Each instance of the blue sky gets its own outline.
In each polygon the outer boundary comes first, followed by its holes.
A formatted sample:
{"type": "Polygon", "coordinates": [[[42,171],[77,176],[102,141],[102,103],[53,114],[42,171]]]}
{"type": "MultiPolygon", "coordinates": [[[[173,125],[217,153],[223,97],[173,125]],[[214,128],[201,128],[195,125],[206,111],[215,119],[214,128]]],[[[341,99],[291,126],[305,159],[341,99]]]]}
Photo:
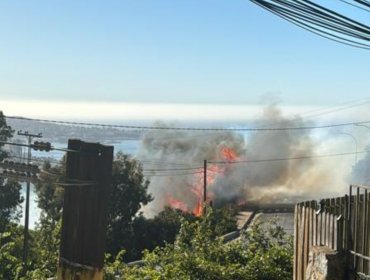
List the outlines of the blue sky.
{"type": "MultiPolygon", "coordinates": [[[[368,97],[370,88],[370,52],[341,45],[316,36],[286,22],[246,0],[180,0],[60,1],[14,1],[2,0],[0,4],[0,100],[6,101],[97,102],[173,103],[233,105],[254,105],[263,103],[268,95],[280,99],[284,106],[330,106],[349,101],[368,97]]],[[[364,17],[360,10],[345,6],[352,16],[364,17]]]]}

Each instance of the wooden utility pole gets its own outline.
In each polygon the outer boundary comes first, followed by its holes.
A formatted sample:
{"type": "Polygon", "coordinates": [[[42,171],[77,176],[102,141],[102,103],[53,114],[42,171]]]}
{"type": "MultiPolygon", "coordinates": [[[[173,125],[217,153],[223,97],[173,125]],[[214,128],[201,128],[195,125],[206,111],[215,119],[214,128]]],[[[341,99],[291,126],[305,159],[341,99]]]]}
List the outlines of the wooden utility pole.
{"type": "Polygon", "coordinates": [[[112,172],[113,150],[113,146],[106,146],[96,143],[87,143],[80,140],[69,140],[68,146],[66,172],[67,181],[60,185],[65,187],[59,263],[57,280],[103,280],[103,272],[107,219],[107,205],[110,193],[112,172]]]}
{"type": "Polygon", "coordinates": [[[207,160],[204,160],[204,181],[203,196],[203,201],[205,205],[207,198],[207,160]]]}
{"type": "Polygon", "coordinates": [[[206,213],[206,209],[207,193],[207,160],[204,160],[204,178],[203,195],[203,211],[205,215],[206,213]]]}
{"type": "MultiPolygon", "coordinates": [[[[25,274],[27,270],[28,245],[29,235],[29,216],[30,194],[30,180],[27,180],[26,185],[26,193],[25,214],[24,234],[23,245],[23,259],[22,257],[23,265],[23,273],[25,274]]],[[[35,138],[41,138],[42,134],[41,133],[37,134],[32,134],[27,131],[23,132],[24,131],[18,131],[18,135],[22,136],[26,136],[28,139],[28,147],[27,160],[27,164],[30,165],[31,161],[31,151],[32,139],[35,138]]],[[[31,174],[28,170],[27,175],[28,176],[32,175],[31,174]]]]}

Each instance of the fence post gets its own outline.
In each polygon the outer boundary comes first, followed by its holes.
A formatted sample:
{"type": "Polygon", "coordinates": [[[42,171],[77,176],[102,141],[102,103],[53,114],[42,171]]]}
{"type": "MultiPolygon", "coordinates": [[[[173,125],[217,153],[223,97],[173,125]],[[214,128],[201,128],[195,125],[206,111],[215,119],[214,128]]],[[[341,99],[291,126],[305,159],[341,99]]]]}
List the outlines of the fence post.
{"type": "Polygon", "coordinates": [[[294,217],[294,258],[293,275],[293,279],[296,280],[300,279],[298,275],[300,275],[300,245],[301,247],[300,240],[300,223],[302,208],[300,204],[296,204],[295,206],[294,217]]]}
{"type": "Polygon", "coordinates": [[[103,280],[103,275],[104,255],[105,247],[107,216],[107,209],[106,205],[109,198],[112,172],[113,150],[113,146],[106,146],[96,143],[87,143],[80,140],[69,140],[67,157],[66,174],[67,181],[65,186],[60,253],[57,277],[58,280],[103,280]]]}
{"type": "MultiPolygon", "coordinates": [[[[360,190],[358,187],[356,190],[355,207],[354,226],[354,242],[353,249],[355,252],[359,252],[358,248],[359,248],[358,236],[360,223],[359,224],[360,210],[360,190]]],[[[356,271],[358,268],[358,258],[355,254],[354,259],[354,267],[356,271]]]]}
{"type": "MultiPolygon", "coordinates": [[[[365,192],[363,196],[363,204],[362,211],[363,209],[362,216],[363,214],[362,221],[362,230],[363,228],[362,237],[362,253],[365,257],[367,253],[367,249],[368,229],[368,224],[367,226],[368,220],[368,192],[365,188],[365,192]]],[[[367,270],[368,261],[364,259],[362,261],[362,272],[366,274],[367,270]]]]}
{"type": "Polygon", "coordinates": [[[304,203],[305,210],[304,213],[304,226],[303,245],[303,268],[302,279],[306,278],[305,277],[306,269],[308,264],[309,248],[309,237],[310,217],[310,202],[308,201],[304,203]]]}

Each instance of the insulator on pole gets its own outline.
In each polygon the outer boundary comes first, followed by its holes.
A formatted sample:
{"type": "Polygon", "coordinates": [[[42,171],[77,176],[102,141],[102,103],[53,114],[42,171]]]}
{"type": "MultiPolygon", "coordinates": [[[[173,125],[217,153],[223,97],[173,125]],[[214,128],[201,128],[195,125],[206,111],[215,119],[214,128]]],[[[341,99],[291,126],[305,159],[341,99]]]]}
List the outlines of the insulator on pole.
{"type": "Polygon", "coordinates": [[[32,144],[31,143],[31,148],[34,150],[44,151],[49,152],[51,149],[51,144],[50,142],[36,141],[32,144]]]}

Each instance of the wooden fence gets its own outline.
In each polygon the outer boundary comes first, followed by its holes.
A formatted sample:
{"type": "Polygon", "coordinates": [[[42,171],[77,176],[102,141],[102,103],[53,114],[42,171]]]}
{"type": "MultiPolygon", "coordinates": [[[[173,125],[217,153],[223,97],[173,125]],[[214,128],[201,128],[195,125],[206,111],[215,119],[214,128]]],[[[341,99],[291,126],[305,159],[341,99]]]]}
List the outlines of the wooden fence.
{"type": "Polygon", "coordinates": [[[305,275],[308,262],[309,251],[312,246],[326,246],[332,249],[346,253],[349,257],[348,266],[348,271],[353,273],[356,277],[370,275],[370,224],[369,222],[370,198],[369,194],[370,188],[366,186],[350,185],[349,194],[342,197],[323,199],[319,202],[315,201],[307,201],[296,204],[295,208],[294,249],[294,274],[293,279],[298,280],[305,279],[305,275]]]}

